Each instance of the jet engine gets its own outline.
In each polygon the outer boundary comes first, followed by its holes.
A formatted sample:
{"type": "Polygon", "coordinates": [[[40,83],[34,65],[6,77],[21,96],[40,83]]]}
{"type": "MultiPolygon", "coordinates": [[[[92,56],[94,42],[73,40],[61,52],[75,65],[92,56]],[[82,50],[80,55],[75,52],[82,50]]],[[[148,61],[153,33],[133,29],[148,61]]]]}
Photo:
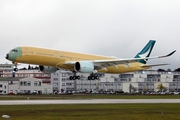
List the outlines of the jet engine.
{"type": "Polygon", "coordinates": [[[57,71],[58,69],[56,67],[46,66],[41,66],[40,64],[39,68],[41,72],[48,73],[53,73],[57,71]]]}
{"type": "Polygon", "coordinates": [[[83,73],[90,73],[94,71],[94,64],[90,62],[80,61],[82,62],[76,62],[74,66],[75,71],[83,73]]]}

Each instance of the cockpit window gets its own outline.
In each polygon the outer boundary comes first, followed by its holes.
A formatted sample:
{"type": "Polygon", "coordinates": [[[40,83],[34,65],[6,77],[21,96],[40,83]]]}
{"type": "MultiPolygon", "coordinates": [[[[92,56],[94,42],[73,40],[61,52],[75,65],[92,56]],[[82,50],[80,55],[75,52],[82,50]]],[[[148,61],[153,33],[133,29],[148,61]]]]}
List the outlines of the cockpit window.
{"type": "Polygon", "coordinates": [[[18,50],[14,49],[10,51],[14,52],[18,52],[18,50]]]}

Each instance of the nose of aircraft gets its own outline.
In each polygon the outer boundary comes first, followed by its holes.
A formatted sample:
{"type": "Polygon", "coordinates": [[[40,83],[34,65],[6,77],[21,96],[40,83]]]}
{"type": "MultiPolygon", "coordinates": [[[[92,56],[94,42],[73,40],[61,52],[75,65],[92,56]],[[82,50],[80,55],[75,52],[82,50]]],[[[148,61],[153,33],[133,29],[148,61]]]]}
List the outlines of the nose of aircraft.
{"type": "Polygon", "coordinates": [[[6,54],[6,57],[4,58],[8,59],[9,58],[9,54],[6,54]]]}

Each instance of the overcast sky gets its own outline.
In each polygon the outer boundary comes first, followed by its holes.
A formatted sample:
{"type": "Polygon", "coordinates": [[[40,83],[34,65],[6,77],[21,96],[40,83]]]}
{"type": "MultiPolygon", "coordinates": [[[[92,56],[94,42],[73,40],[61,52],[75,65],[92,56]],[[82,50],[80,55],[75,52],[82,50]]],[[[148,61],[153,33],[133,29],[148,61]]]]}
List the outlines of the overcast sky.
{"type": "Polygon", "coordinates": [[[178,51],[172,56],[168,58],[148,61],[149,64],[162,63],[169,63],[172,65],[154,68],[154,69],[161,68],[165,69],[169,68],[173,70],[176,68],[180,67],[180,59],[179,55],[180,47],[180,1],[178,0],[0,0],[0,64],[7,62],[10,63],[4,58],[6,53],[10,50],[15,47],[24,45],[44,47],[48,48],[71,51],[120,57],[118,58],[132,58],[139,52],[150,39],[155,39],[156,43],[151,56],[164,55],[174,50],[178,51]]]}

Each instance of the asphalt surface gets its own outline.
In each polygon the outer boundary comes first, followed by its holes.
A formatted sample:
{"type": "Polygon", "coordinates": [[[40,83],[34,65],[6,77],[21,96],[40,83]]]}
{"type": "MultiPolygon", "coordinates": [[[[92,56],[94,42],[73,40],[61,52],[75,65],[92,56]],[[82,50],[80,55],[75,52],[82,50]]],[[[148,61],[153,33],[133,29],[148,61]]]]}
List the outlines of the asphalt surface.
{"type": "Polygon", "coordinates": [[[0,100],[0,105],[23,105],[40,104],[126,104],[143,103],[180,103],[180,99],[82,99],[80,100],[0,100]]]}

